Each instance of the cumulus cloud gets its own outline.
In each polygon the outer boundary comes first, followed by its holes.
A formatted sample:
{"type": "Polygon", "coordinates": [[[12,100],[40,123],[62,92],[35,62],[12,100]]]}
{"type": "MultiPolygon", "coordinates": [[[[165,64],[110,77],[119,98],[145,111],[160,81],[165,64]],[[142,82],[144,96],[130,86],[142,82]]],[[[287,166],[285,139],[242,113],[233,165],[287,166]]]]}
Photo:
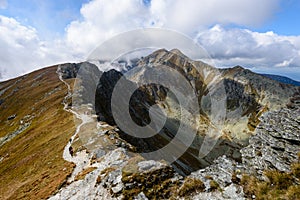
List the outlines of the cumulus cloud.
{"type": "Polygon", "coordinates": [[[118,33],[136,28],[144,27],[147,24],[150,17],[148,8],[142,1],[138,0],[121,0],[123,1],[115,0],[95,0],[83,5],[80,11],[84,20],[73,21],[68,27],[66,31],[67,42],[71,46],[73,50],[79,54],[88,55],[88,53],[98,46],[100,43],[118,33]]]}
{"type": "Polygon", "coordinates": [[[225,0],[221,1],[215,0],[184,0],[186,1],[178,0],[152,0],[150,9],[153,17],[157,23],[186,33],[190,33],[196,30],[216,23],[223,24],[237,24],[249,26],[255,26],[260,25],[270,17],[278,7],[279,1],[277,0],[267,0],[263,1],[257,0],[253,0],[249,1],[245,0],[225,0]]]}
{"type": "Polygon", "coordinates": [[[213,26],[213,28],[200,32],[197,37],[198,42],[204,47],[219,66],[224,66],[243,65],[247,67],[300,67],[300,36],[281,36],[271,32],[261,33],[255,32],[245,29],[226,29],[219,25],[213,26]]]}
{"type": "Polygon", "coordinates": [[[245,1],[247,0],[226,0],[222,1],[212,0],[156,0],[152,0],[150,4],[146,4],[141,0],[94,0],[84,5],[81,9],[81,14],[84,20],[77,20],[72,22],[67,29],[67,42],[79,53],[85,53],[90,51],[106,39],[116,34],[121,32],[143,27],[162,27],[176,30],[188,35],[194,37],[198,30],[206,28],[214,23],[227,24],[236,24],[253,26],[261,24],[271,16],[277,8],[279,0],[266,0],[262,2],[259,0],[245,1]]]}
{"type": "Polygon", "coordinates": [[[55,41],[50,43],[40,40],[38,36],[37,32],[34,28],[21,25],[19,22],[12,18],[5,17],[0,15],[0,72],[3,79],[7,79],[15,76],[23,74],[36,69],[56,63],[63,62],[69,60],[75,60],[69,53],[62,41],[55,41]]]}

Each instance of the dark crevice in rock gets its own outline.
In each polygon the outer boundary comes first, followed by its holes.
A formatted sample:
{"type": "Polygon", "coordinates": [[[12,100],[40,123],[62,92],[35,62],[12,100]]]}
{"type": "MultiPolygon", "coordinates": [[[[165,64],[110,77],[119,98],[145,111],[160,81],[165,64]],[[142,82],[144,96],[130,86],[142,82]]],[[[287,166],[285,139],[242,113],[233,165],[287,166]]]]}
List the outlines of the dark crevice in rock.
{"type": "Polygon", "coordinates": [[[300,137],[299,140],[290,139],[276,136],[271,136],[274,138],[280,141],[286,141],[290,143],[292,145],[300,145],[300,137]]]}
{"type": "Polygon", "coordinates": [[[281,152],[285,151],[285,149],[281,147],[273,146],[271,146],[271,148],[277,151],[281,151],[281,152]]]}
{"type": "Polygon", "coordinates": [[[288,141],[291,145],[300,145],[300,140],[286,139],[284,140],[288,141]]]}

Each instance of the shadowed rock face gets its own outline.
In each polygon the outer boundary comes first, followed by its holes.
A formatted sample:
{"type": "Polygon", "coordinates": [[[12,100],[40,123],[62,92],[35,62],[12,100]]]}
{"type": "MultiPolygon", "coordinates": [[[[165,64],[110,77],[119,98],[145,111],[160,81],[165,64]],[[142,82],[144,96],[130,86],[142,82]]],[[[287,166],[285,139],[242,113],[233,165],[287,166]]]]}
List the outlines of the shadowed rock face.
{"type": "Polygon", "coordinates": [[[112,114],[111,107],[111,99],[114,87],[121,77],[123,76],[122,73],[115,70],[111,70],[107,72],[104,72],[100,79],[98,84],[97,87],[95,97],[95,110],[99,120],[101,121],[105,121],[111,124],[115,124],[112,114]]]}
{"type": "Polygon", "coordinates": [[[80,65],[75,63],[66,63],[68,64],[63,64],[59,66],[58,73],[62,74],[62,78],[65,79],[77,78],[76,77],[80,67],[80,65]]]}
{"type": "MultiPolygon", "coordinates": [[[[98,120],[104,121],[110,123],[111,125],[115,125],[115,121],[112,113],[111,106],[112,93],[116,84],[123,75],[119,72],[115,70],[111,70],[107,72],[104,72],[98,84],[95,98],[96,100],[95,107],[96,113],[98,116],[98,120]]],[[[129,104],[129,112],[133,121],[140,126],[144,126],[150,123],[149,111],[148,108],[155,104],[155,98],[153,98],[147,90],[148,87],[157,87],[155,85],[142,87],[135,91],[131,97],[129,104]]],[[[120,134],[125,140],[130,142],[137,147],[137,152],[147,152],[159,149],[160,148],[167,144],[168,140],[164,139],[159,135],[152,137],[154,138],[146,139],[137,138],[123,132],[120,132],[120,134]],[[159,143],[156,142],[159,141],[159,143]]],[[[135,83],[125,79],[127,85],[135,85],[135,83]]],[[[120,93],[125,93],[130,92],[124,87],[120,93]]],[[[120,101],[126,105],[129,103],[122,99],[120,101]]]]}
{"type": "Polygon", "coordinates": [[[76,78],[74,85],[74,92],[72,95],[72,103],[75,107],[76,106],[84,104],[90,104],[94,105],[95,97],[95,93],[98,81],[102,74],[102,73],[98,68],[97,66],[88,62],[84,62],[80,63],[70,63],[62,64],[58,66],[58,70],[57,72],[61,75],[63,79],[71,79],[76,78]]]}

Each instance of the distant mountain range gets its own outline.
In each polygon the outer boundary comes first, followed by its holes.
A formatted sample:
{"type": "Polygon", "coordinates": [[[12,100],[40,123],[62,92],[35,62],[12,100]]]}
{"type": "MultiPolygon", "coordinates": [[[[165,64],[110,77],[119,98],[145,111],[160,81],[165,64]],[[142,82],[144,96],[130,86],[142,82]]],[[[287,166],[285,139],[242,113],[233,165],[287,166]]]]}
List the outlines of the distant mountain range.
{"type": "Polygon", "coordinates": [[[300,86],[300,82],[287,77],[278,75],[266,74],[260,74],[262,75],[269,78],[277,81],[282,83],[289,84],[297,86],[300,86]]]}

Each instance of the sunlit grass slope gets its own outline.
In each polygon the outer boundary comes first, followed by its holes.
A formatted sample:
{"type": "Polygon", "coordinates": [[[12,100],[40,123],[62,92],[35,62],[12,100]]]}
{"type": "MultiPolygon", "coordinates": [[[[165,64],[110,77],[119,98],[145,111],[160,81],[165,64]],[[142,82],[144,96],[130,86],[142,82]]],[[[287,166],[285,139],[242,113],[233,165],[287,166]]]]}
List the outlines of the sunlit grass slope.
{"type": "Polygon", "coordinates": [[[62,157],[64,147],[75,130],[72,114],[63,110],[62,102],[67,93],[67,88],[59,79],[56,73],[57,66],[46,68],[15,79],[0,83],[0,138],[9,135],[15,135],[12,133],[21,132],[7,142],[3,142],[0,148],[0,199],[37,199],[46,198],[53,193],[63,185],[67,177],[72,172],[73,164],[65,161],[62,157]],[[14,119],[9,119],[10,116],[16,115],[14,119]]]}

